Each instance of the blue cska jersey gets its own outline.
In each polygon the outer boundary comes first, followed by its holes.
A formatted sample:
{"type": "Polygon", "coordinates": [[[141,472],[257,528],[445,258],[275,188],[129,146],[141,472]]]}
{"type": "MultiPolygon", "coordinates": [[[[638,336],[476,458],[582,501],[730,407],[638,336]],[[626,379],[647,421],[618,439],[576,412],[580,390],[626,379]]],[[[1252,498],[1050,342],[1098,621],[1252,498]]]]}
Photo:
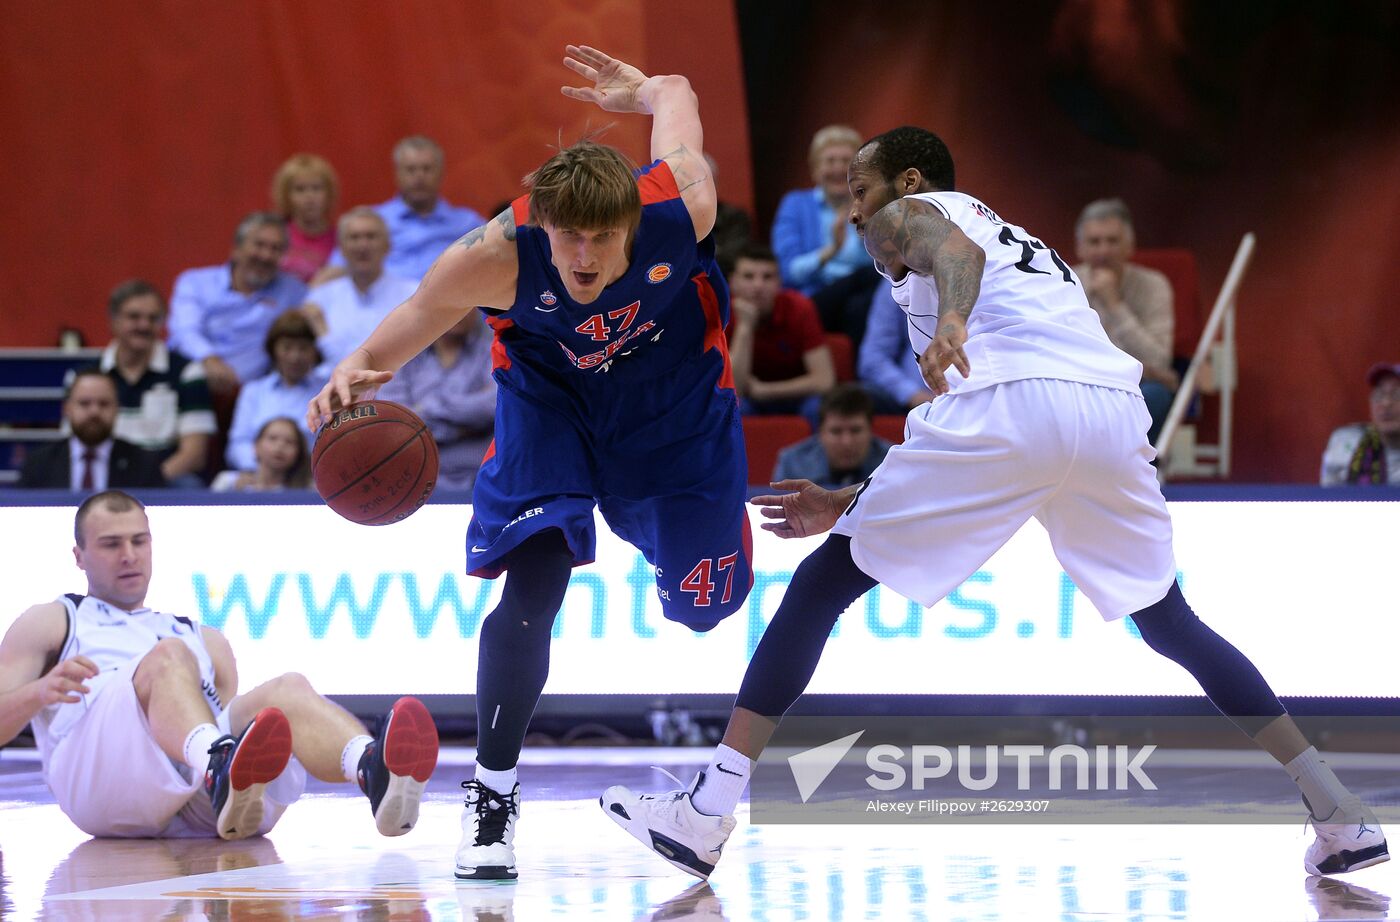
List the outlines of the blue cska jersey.
{"type": "Polygon", "coordinates": [[[487,313],[495,335],[493,355],[498,383],[528,393],[543,383],[583,395],[598,388],[616,394],[615,385],[624,381],[647,381],[683,373],[693,384],[696,376],[709,379],[711,386],[733,390],[723,330],[729,319],[728,291],[715,262],[713,240],[695,241],[693,224],[667,163],[658,160],[637,173],[643,213],[633,239],[629,267],[622,277],[605,287],[595,302],[585,305],[572,301],[552,260],[545,230],[528,224],[528,202],[524,196],[513,203],[519,271],[515,302],[508,310],[487,313]]]}

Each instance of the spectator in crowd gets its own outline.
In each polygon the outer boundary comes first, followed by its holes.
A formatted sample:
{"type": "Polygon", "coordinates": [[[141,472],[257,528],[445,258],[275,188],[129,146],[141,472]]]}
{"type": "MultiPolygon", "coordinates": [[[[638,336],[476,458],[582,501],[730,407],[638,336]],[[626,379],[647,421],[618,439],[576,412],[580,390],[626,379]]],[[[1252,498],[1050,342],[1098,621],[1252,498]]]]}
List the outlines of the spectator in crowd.
{"type": "Polygon", "coordinates": [[[1337,429],[1331,434],[1323,456],[1320,484],[1327,486],[1350,484],[1381,485],[1400,485],[1400,364],[1376,364],[1368,372],[1366,380],[1370,390],[1370,422],[1350,424],[1337,429]]]}
{"type": "Polygon", "coordinates": [[[1075,267],[1089,301],[1113,344],[1143,364],[1141,391],[1152,418],[1148,438],[1154,446],[1171,406],[1180,379],[1172,367],[1174,316],[1173,296],[1170,283],[1161,272],[1131,263],[1135,242],[1132,220],[1125,202],[1117,198],[1093,201],[1084,208],[1076,225],[1076,246],[1080,265],[1075,267]]]}
{"type": "Polygon", "coordinates": [[[477,311],[472,311],[428,347],[400,368],[393,379],[380,389],[379,397],[407,405],[425,421],[438,445],[439,460],[438,488],[471,489],[493,433],[497,386],[493,375],[492,348],[493,338],[477,311]]]}
{"type": "Polygon", "coordinates": [[[343,214],[338,223],[339,248],[349,273],[311,289],[302,310],[316,336],[325,365],[331,368],[357,348],[388,313],[412,295],[417,286],[416,280],[385,273],[384,268],[390,245],[388,228],[380,214],[369,206],[358,206],[343,214]]]}
{"type": "Polygon", "coordinates": [[[330,163],[318,155],[302,153],[293,156],[283,163],[274,176],[272,190],[274,209],[287,221],[288,245],[280,264],[281,270],[310,285],[326,264],[336,243],[332,220],[338,197],[338,179],[330,163]]]}
{"type": "Polygon", "coordinates": [[[858,354],[857,375],[870,391],[877,413],[902,414],[934,398],[924,380],[907,333],[907,317],[894,298],[891,282],[882,279],[872,299],[865,335],[858,354]]]}
{"type": "Polygon", "coordinates": [[[207,464],[210,439],[217,427],[202,364],[168,348],[159,338],[166,318],[166,303],[157,288],[142,279],[132,279],[118,284],[109,295],[109,316],[113,338],[99,360],[99,368],[110,375],[116,385],[119,406],[114,436],[160,456],[162,473],[168,485],[190,489],[204,488],[200,474],[207,464]]]}
{"type": "Polygon", "coordinates": [[[254,468],[250,470],[224,470],[214,480],[211,489],[215,491],[273,491],[287,489],[305,489],[311,485],[308,444],[298,419],[279,415],[262,424],[253,442],[254,468]]]}
{"type": "Polygon", "coordinates": [[[739,253],[730,280],[731,305],[730,354],[735,383],[745,413],[801,413],[814,422],[821,396],[835,384],[834,362],[812,302],[798,292],[781,288],[778,263],[772,251],[753,243],[739,253]]]}
{"type": "MultiPolygon", "coordinates": [[[[717,202],[715,223],[712,232],[716,248],[716,261],[727,277],[731,272],[738,254],[751,240],[752,231],[751,220],[747,211],[739,206],[722,200],[717,202]]],[[[718,187],[718,166],[711,154],[706,152],[704,156],[712,177],[718,187]]]]}
{"type": "Polygon", "coordinates": [[[809,147],[809,164],[815,187],[790,191],[781,200],[772,226],[772,248],[780,262],[783,284],[808,296],[856,270],[868,267],[870,262],[858,237],[849,225],[850,194],[847,182],[848,167],[863,139],[854,129],[843,125],[829,125],[816,132],[809,147]]]}
{"type": "Polygon", "coordinates": [[[232,394],[241,384],[262,376],[269,366],[261,343],[276,316],[302,303],[307,287],[297,278],[279,270],[278,265],[287,248],[287,229],[282,217],[270,212],[254,212],[243,219],[236,229],[231,257],[227,264],[188,270],[178,276],[172,297],[169,346],[194,360],[202,361],[211,390],[221,394],[232,394]]]}
{"type": "MultiPolygon", "coordinates": [[[[485,223],[484,219],[471,208],[450,205],[441,195],[444,167],[444,153],[439,145],[427,137],[416,135],[402,139],[394,148],[393,157],[398,192],[395,197],[375,207],[388,227],[391,246],[385,267],[390,274],[420,281],[438,255],[449,245],[471,230],[485,223]]],[[[345,266],[343,254],[338,251],[331,256],[331,264],[345,266]]]]}
{"type": "MultiPolygon", "coordinates": [[[[239,470],[254,470],[256,466],[254,443],[257,434],[268,420],[284,416],[303,420],[306,406],[325,384],[325,376],[315,372],[321,361],[314,334],[305,317],[297,310],[290,310],[278,317],[266,333],[264,347],[273,369],[269,374],[245,385],[238,394],[225,457],[229,467],[239,470]]],[[[309,443],[313,435],[303,425],[303,435],[309,443]]]]}
{"type": "Polygon", "coordinates": [[[872,294],[879,278],[849,222],[850,194],[847,182],[847,169],[862,140],[852,127],[829,124],[814,135],[809,150],[809,162],[816,187],[788,192],[780,203],[772,228],[773,248],[779,259],[784,285],[812,297],[824,329],[845,334],[857,351],[862,341],[872,294]]]}
{"type": "Polygon", "coordinates": [[[772,478],[775,483],[787,480],[809,480],[827,489],[833,490],[859,483],[872,474],[891,447],[891,443],[873,434],[874,404],[869,394],[856,383],[844,383],[833,388],[821,400],[817,433],[805,440],[783,449],[779,455],[772,478]]]}
{"type": "Polygon", "coordinates": [[[118,413],[117,383],[107,373],[95,367],[78,370],[68,384],[62,408],[63,418],[72,433],[69,438],[49,444],[30,452],[22,468],[18,486],[26,488],[65,489],[90,493],[113,488],[165,487],[160,456],[113,436],[118,413]]]}

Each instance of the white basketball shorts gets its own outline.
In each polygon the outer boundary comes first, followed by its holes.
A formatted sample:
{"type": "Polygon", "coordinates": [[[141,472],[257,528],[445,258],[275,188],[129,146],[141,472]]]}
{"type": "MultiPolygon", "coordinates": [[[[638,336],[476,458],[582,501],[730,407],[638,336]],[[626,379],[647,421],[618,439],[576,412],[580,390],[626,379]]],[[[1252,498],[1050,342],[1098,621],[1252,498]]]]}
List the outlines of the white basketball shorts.
{"type": "MultiPolygon", "coordinates": [[[[137,657],[89,681],[88,710],[54,749],[45,772],[46,780],[61,809],[82,830],[93,836],[126,837],[203,837],[217,834],[216,821],[200,777],[183,764],[172,761],[155,741],[131,680],[141,658],[137,657]]],[[[294,757],[284,772],[264,792],[264,818],[258,834],[268,833],[286,808],[305,790],[305,771],[294,757]]],[[[221,732],[229,733],[229,712],[226,708],[215,720],[221,732]]]]}
{"type": "Polygon", "coordinates": [[[929,608],[975,573],[1032,515],[1047,529],[1058,562],[1106,620],[1118,619],[1162,600],[1175,577],[1171,522],[1152,467],[1153,450],[1145,437],[1150,417],[1139,393],[1052,379],[1026,379],[936,399],[908,414],[905,443],[893,447],[832,531],[850,536],[853,560],[869,576],[929,608]]]}

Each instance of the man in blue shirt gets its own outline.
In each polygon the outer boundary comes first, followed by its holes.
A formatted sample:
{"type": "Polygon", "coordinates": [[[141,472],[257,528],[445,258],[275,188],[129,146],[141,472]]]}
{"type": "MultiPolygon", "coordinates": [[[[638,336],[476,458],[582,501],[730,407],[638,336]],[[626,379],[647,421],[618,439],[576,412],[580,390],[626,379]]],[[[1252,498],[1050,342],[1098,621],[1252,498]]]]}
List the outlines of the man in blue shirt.
{"type": "MultiPolygon", "coordinates": [[[[393,157],[398,195],[374,208],[384,219],[389,231],[391,247],[384,269],[392,275],[421,280],[438,255],[449,245],[471,230],[485,224],[485,219],[471,208],[452,206],[440,195],[444,169],[444,153],[438,144],[426,136],[417,135],[403,138],[394,148],[393,157]]],[[[333,266],[345,266],[344,258],[338,247],[329,260],[333,266]]]]}
{"type": "Polygon", "coordinates": [[[417,281],[386,272],[384,266],[390,247],[389,231],[385,222],[376,209],[359,205],[342,215],[338,223],[338,241],[349,272],[345,275],[312,288],[302,311],[317,336],[317,344],[323,356],[327,377],[331,368],[355,349],[390,311],[409,298],[417,287],[417,281]]]}
{"type": "Polygon", "coordinates": [[[774,483],[795,480],[809,480],[829,490],[840,489],[863,481],[875,471],[891,447],[891,443],[873,434],[874,404],[869,394],[856,383],[843,383],[825,393],[820,403],[818,431],[815,435],[782,449],[771,478],[774,483]]]}
{"type": "Polygon", "coordinates": [[[211,391],[225,393],[266,373],[268,362],[263,340],[274,319],[284,311],[301,304],[307,288],[297,277],[281,272],[277,266],[287,246],[286,224],[278,214],[254,211],[241,221],[235,233],[232,254],[226,264],[183,271],[174,284],[169,325],[169,347],[203,364],[211,391]]]}
{"type": "Polygon", "coordinates": [[[933,398],[918,366],[917,357],[910,346],[907,331],[907,316],[894,299],[891,284],[882,279],[872,298],[864,337],[861,342],[857,362],[857,375],[870,391],[875,403],[875,412],[902,415],[933,398]]]}

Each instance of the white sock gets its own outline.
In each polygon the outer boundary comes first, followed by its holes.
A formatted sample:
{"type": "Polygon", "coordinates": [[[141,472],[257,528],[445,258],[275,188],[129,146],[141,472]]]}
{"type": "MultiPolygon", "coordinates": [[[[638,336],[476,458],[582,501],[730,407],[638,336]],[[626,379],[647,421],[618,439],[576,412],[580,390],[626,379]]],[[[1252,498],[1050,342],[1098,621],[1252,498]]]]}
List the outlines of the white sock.
{"type": "Polygon", "coordinates": [[[475,771],[475,779],[500,794],[509,795],[512,791],[517,782],[517,770],[514,766],[505,770],[490,770],[478,764],[475,771]]]}
{"type": "Polygon", "coordinates": [[[372,737],[362,734],[353,737],[348,741],[342,752],[341,759],[342,774],[347,782],[354,783],[358,782],[358,768],[360,760],[367,747],[374,741],[372,737]]]}
{"type": "Polygon", "coordinates": [[[692,796],[692,803],[698,812],[712,816],[725,816],[733,814],[748,784],[752,766],[750,759],[727,745],[721,744],[717,748],[698,788],[692,796]]]}
{"type": "Polygon", "coordinates": [[[1350,793],[1321,758],[1315,747],[1310,747],[1283,767],[1298,786],[1310,808],[1314,819],[1325,820],[1336,810],[1341,799],[1348,797],[1350,793]]]}
{"type": "Polygon", "coordinates": [[[209,751],[214,742],[224,735],[213,723],[201,723],[191,730],[184,741],[182,749],[184,762],[201,778],[207,770],[210,758],[209,751]]]}

